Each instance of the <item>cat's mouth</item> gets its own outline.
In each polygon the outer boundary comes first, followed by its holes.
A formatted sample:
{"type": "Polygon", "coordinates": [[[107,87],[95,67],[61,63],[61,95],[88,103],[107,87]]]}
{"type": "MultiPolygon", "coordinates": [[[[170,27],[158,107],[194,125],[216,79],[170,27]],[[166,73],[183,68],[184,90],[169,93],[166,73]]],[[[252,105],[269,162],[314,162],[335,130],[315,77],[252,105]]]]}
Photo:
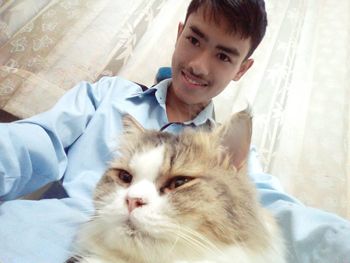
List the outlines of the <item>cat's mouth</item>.
{"type": "Polygon", "coordinates": [[[132,219],[128,218],[125,222],[125,233],[129,236],[133,238],[138,238],[147,236],[145,235],[147,234],[143,232],[132,219]]]}
{"type": "Polygon", "coordinates": [[[136,226],[132,221],[129,217],[125,222],[125,226],[128,231],[126,232],[131,235],[132,234],[137,231],[137,227],[136,226]]]}
{"type": "Polygon", "coordinates": [[[134,239],[142,239],[143,241],[151,239],[154,240],[154,237],[151,236],[149,232],[145,231],[143,231],[141,227],[136,224],[138,223],[133,222],[133,220],[129,218],[125,221],[124,227],[125,225],[125,234],[131,238],[134,239]]]}

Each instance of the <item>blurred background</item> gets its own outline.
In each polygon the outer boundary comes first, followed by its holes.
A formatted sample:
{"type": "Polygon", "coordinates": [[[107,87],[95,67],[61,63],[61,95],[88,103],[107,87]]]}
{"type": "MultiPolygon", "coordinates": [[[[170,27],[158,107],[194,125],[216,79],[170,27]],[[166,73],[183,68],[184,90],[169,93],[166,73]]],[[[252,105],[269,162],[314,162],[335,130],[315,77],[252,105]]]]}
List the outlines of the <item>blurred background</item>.
{"type": "MultiPolygon", "coordinates": [[[[350,0],[266,0],[269,24],[265,39],[253,56],[255,64],[241,81],[231,83],[225,91],[215,99],[217,120],[222,121],[247,101],[252,104],[254,115],[253,141],[260,153],[260,158],[265,171],[279,177],[285,189],[306,204],[350,218],[350,67],[350,0]]],[[[0,121],[9,121],[28,117],[48,109],[69,89],[82,80],[94,82],[103,76],[118,75],[149,86],[153,84],[158,67],[169,66],[176,39],[178,22],[183,21],[189,0],[0,0],[0,121]]]]}

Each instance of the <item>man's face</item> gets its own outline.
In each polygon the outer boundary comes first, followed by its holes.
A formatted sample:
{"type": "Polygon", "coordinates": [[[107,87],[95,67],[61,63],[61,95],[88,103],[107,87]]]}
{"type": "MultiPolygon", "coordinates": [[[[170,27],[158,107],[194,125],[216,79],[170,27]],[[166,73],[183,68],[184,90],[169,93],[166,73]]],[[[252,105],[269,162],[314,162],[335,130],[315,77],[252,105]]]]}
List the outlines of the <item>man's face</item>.
{"type": "Polygon", "coordinates": [[[245,59],[250,49],[250,39],[242,39],[239,34],[227,33],[227,27],[225,21],[222,21],[218,24],[208,18],[204,18],[205,13],[201,8],[196,12],[191,14],[184,25],[179,24],[176,46],[172,59],[172,72],[173,70],[172,89],[173,93],[179,101],[188,105],[198,105],[206,106],[212,98],[219,94],[229,83],[232,80],[237,81],[249,68],[253,63],[253,59],[245,59]]]}

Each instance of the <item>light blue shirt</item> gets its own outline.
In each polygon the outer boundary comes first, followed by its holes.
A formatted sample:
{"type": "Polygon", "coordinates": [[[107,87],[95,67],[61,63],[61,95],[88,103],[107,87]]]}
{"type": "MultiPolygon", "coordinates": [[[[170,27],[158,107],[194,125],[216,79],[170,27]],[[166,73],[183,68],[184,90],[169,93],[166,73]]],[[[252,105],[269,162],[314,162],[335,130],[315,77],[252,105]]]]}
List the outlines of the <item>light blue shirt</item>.
{"type": "MultiPolygon", "coordinates": [[[[122,131],[121,117],[125,113],[131,114],[147,129],[160,129],[176,133],[182,130],[184,126],[196,127],[206,125],[214,125],[212,102],[194,119],[186,123],[169,123],[166,115],[165,104],[167,88],[171,80],[166,80],[145,92],[135,83],[116,77],[106,77],[93,84],[83,82],[67,92],[51,110],[28,119],[8,124],[0,124],[0,263],[62,263],[71,256],[75,234],[80,225],[93,214],[92,193],[96,184],[102,175],[118,144],[118,136],[122,131]],[[52,181],[60,181],[68,195],[59,198],[43,199],[38,201],[14,200],[20,196],[30,193],[52,181]]],[[[289,262],[306,262],[350,263],[350,223],[334,215],[304,206],[293,198],[284,193],[276,178],[263,172],[257,159],[255,149],[251,148],[249,173],[258,188],[262,204],[272,211],[281,224],[288,248],[289,262]]]]}

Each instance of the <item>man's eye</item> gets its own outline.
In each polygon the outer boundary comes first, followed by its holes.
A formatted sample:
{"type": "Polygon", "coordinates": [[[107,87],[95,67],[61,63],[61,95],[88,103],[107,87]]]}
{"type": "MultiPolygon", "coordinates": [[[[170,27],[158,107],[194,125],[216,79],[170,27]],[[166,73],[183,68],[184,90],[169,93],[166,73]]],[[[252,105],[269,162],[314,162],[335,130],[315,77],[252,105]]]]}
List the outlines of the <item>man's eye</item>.
{"type": "Polygon", "coordinates": [[[199,44],[199,40],[194,37],[190,36],[191,37],[187,37],[187,38],[192,45],[198,46],[199,44]]]}
{"type": "Polygon", "coordinates": [[[173,178],[172,178],[166,183],[164,187],[161,188],[161,192],[171,191],[189,182],[194,179],[192,177],[184,176],[178,176],[173,178]]]}
{"type": "Polygon", "coordinates": [[[130,184],[133,178],[133,176],[131,174],[124,170],[120,170],[118,176],[121,181],[126,184],[130,184]]]}
{"type": "Polygon", "coordinates": [[[224,62],[230,62],[230,60],[231,62],[230,57],[223,53],[219,53],[218,56],[219,59],[224,62]]]}

